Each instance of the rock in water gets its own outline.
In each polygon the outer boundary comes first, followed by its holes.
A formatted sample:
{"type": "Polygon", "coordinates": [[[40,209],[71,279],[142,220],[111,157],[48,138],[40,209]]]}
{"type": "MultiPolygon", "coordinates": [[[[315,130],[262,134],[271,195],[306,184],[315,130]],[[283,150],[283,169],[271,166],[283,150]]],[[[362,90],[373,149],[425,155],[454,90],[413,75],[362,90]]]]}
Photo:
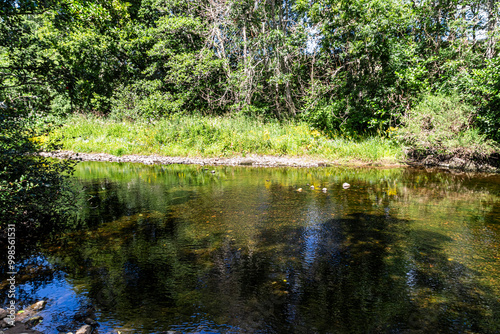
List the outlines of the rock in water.
{"type": "Polygon", "coordinates": [[[77,333],[75,334],[91,334],[92,330],[92,327],[89,325],[85,325],[83,326],[75,332],[77,333]]]}
{"type": "Polygon", "coordinates": [[[0,320],[5,318],[8,315],[8,311],[4,309],[0,308],[0,320]]]}
{"type": "Polygon", "coordinates": [[[12,321],[8,318],[7,317],[5,318],[1,321],[0,322],[0,327],[5,328],[9,327],[13,327],[15,325],[14,321],[12,321]]]}
{"type": "Polygon", "coordinates": [[[30,306],[30,310],[31,309],[34,311],[40,311],[44,309],[45,307],[47,302],[43,300],[42,300],[30,306]]]}
{"type": "Polygon", "coordinates": [[[84,321],[84,323],[93,327],[98,327],[99,325],[94,319],[90,318],[86,318],[84,321]]]}
{"type": "Polygon", "coordinates": [[[43,317],[39,316],[34,316],[26,321],[25,324],[26,327],[29,328],[33,327],[39,324],[43,319],[43,317]]]}
{"type": "Polygon", "coordinates": [[[83,321],[87,318],[91,318],[94,319],[95,317],[95,308],[92,306],[85,306],[77,311],[73,318],[78,321],[83,321]]]}
{"type": "MultiPolygon", "coordinates": [[[[9,329],[5,331],[5,333],[20,334],[44,334],[41,332],[36,330],[30,329],[27,325],[27,324],[19,322],[16,322],[14,327],[12,327],[9,329]]],[[[0,331],[0,333],[4,333],[2,332],[0,331]]]]}
{"type": "Polygon", "coordinates": [[[70,332],[72,328],[68,325],[60,325],[55,328],[60,332],[70,332]]]}

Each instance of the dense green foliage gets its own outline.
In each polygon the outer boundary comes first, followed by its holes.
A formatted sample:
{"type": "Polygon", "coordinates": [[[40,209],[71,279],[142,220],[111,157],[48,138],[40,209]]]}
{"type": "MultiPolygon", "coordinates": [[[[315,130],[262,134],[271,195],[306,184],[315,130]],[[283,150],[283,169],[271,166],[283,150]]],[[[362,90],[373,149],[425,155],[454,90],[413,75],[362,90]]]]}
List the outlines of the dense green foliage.
{"type": "Polygon", "coordinates": [[[50,129],[50,125],[40,119],[44,112],[50,112],[50,104],[57,96],[58,91],[54,89],[58,71],[54,59],[38,33],[41,26],[40,16],[46,10],[29,1],[3,2],[0,6],[0,136],[0,224],[2,235],[6,233],[5,224],[16,224],[17,235],[27,241],[32,231],[40,232],[39,227],[49,227],[56,223],[60,222],[70,208],[72,193],[67,187],[66,179],[72,172],[72,163],[51,161],[36,155],[42,148],[38,138],[50,129]]]}
{"type": "Polygon", "coordinates": [[[486,157],[494,152],[495,143],[491,140],[486,138],[486,134],[481,134],[478,129],[473,127],[473,121],[471,117],[473,114],[473,107],[465,103],[461,102],[457,96],[450,97],[434,96],[429,95],[424,98],[412,111],[404,120],[404,127],[396,133],[398,137],[416,150],[420,154],[451,154],[462,157],[476,159],[486,157]]]}
{"type": "Polygon", "coordinates": [[[211,114],[240,113],[282,118],[298,117],[321,129],[330,131],[365,132],[398,125],[414,104],[429,94],[455,95],[471,105],[472,124],[493,139],[499,140],[500,75],[498,71],[498,4],[491,0],[400,1],[358,0],[286,0],[282,1],[218,0],[187,1],[163,0],[102,1],[58,0],[40,2],[27,1],[8,1],[2,5],[1,40],[2,90],[11,95],[15,93],[39,97],[43,92],[53,111],[63,113],[78,112],[115,115],[120,118],[153,118],[180,112],[211,114]]]}
{"type": "Polygon", "coordinates": [[[73,193],[69,190],[66,181],[67,176],[72,172],[73,163],[68,161],[51,161],[36,155],[41,149],[41,143],[37,140],[40,134],[39,130],[44,126],[36,123],[35,115],[30,115],[18,105],[11,103],[14,107],[0,109],[0,225],[5,233],[5,224],[15,224],[19,233],[27,237],[26,231],[37,229],[42,225],[46,228],[61,221],[71,209],[71,204],[73,193]]]}

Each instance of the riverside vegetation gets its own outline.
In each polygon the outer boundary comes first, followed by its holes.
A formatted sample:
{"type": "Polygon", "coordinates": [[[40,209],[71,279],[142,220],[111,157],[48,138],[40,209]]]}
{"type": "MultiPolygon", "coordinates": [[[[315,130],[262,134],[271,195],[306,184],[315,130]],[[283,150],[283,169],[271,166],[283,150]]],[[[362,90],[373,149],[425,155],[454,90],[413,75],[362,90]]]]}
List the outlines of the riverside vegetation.
{"type": "Polygon", "coordinates": [[[454,159],[487,163],[496,161],[500,134],[500,58],[498,54],[499,24],[499,3],[492,0],[444,0],[440,1],[318,0],[203,0],[199,1],[155,0],[106,1],[98,0],[8,0],[0,3],[0,110],[2,121],[0,140],[1,205],[3,225],[15,211],[22,222],[47,215],[32,206],[33,199],[49,196],[63,201],[65,175],[71,174],[71,167],[30,154],[49,149],[59,140],[63,148],[82,152],[103,151],[119,155],[128,153],[211,156],[262,154],[301,156],[344,161],[394,161],[413,159],[435,163],[454,159]]]}
{"type": "Polygon", "coordinates": [[[176,156],[227,157],[250,154],[302,156],[339,162],[369,162],[396,163],[412,157],[435,155],[457,157],[469,160],[484,160],[496,152],[498,144],[470,125],[471,107],[460,102],[457,97],[428,96],[403,120],[404,124],[399,128],[390,127],[383,132],[359,134],[326,133],[313,128],[304,121],[265,121],[261,119],[238,115],[230,117],[175,115],[154,121],[144,119],[135,121],[79,115],[63,120],[60,127],[50,133],[30,139],[45,147],[60,143],[64,149],[84,153],[101,152],[120,156],[126,154],[131,154],[176,156]]]}
{"type": "Polygon", "coordinates": [[[388,137],[375,135],[359,139],[343,136],[328,137],[303,122],[290,122],[264,121],[241,116],[229,117],[175,116],[153,122],[143,121],[118,121],[93,117],[75,116],[61,127],[46,136],[41,136],[33,139],[44,145],[59,141],[64,149],[76,152],[103,152],[119,156],[129,154],[177,156],[220,157],[245,156],[250,154],[284,156],[303,156],[312,158],[333,160],[342,162],[354,160],[364,162],[383,161],[394,163],[403,158],[402,147],[388,137]]]}

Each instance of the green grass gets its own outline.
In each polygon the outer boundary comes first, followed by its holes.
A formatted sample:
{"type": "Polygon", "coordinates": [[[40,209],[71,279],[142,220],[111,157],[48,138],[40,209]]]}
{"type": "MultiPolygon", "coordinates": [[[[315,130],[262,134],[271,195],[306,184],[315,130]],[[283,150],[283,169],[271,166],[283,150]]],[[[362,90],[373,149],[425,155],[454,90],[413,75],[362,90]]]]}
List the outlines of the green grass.
{"type": "Polygon", "coordinates": [[[221,117],[177,116],[150,123],[143,121],[129,122],[84,116],[73,116],[65,121],[64,125],[40,140],[47,142],[61,141],[62,149],[85,153],[107,153],[115,155],[137,154],[146,155],[156,154],[166,156],[223,157],[244,156],[252,154],[262,155],[293,156],[307,157],[342,162],[397,162],[403,155],[401,146],[388,138],[376,136],[358,140],[342,136],[328,138],[319,132],[310,128],[307,124],[295,122],[267,122],[241,117],[221,117]]]}

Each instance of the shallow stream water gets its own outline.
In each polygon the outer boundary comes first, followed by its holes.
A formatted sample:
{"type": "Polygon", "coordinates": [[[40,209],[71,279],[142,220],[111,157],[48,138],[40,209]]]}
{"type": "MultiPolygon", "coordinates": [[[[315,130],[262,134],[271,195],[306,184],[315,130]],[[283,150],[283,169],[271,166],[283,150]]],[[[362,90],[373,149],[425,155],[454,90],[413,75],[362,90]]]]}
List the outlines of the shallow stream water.
{"type": "MultiPolygon", "coordinates": [[[[84,307],[95,307],[99,333],[160,333],[166,331],[197,333],[500,333],[500,175],[470,174],[400,168],[392,169],[332,168],[303,169],[283,168],[204,167],[191,165],[147,166],[137,164],[85,162],[78,165],[75,181],[80,192],[78,197],[79,215],[71,225],[79,224],[76,230],[57,234],[43,242],[19,264],[18,298],[24,305],[46,298],[48,306],[40,313],[45,320],[34,328],[46,333],[59,333],[58,326],[77,326],[70,321],[84,307]]],[[[7,298],[4,289],[0,300],[7,298]]]]}

